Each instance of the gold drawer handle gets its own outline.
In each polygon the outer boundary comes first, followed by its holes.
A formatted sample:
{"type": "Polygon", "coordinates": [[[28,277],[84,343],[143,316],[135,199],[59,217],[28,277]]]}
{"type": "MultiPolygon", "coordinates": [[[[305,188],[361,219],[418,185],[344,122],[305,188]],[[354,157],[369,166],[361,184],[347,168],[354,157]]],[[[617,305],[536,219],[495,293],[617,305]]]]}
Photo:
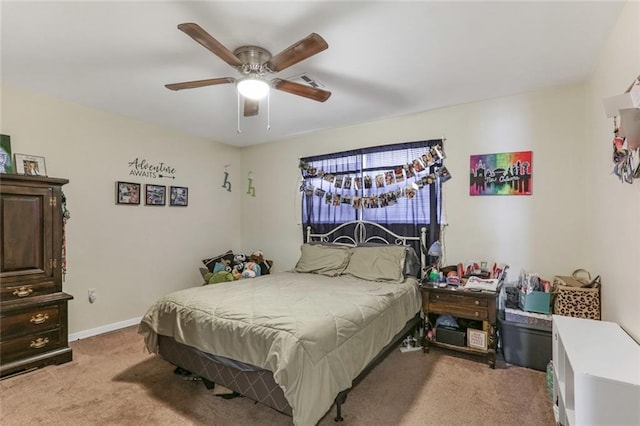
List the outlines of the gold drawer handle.
{"type": "Polygon", "coordinates": [[[475,314],[476,317],[479,317],[480,316],[479,312],[476,311],[475,314]]]}
{"type": "Polygon", "coordinates": [[[477,300],[475,300],[475,305],[479,305],[479,301],[477,300]]]}
{"type": "Polygon", "coordinates": [[[48,314],[45,314],[39,313],[36,315],[31,317],[30,322],[37,325],[37,324],[41,324],[47,321],[49,318],[48,314]]]}
{"type": "Polygon", "coordinates": [[[33,289],[32,288],[23,286],[13,292],[13,296],[14,295],[18,297],[25,297],[29,295],[33,292],[33,289]]]}
{"type": "Polygon", "coordinates": [[[49,339],[45,337],[46,338],[38,338],[37,340],[33,341],[31,341],[30,346],[32,348],[38,349],[43,347],[47,345],[49,343],[49,339]]]}

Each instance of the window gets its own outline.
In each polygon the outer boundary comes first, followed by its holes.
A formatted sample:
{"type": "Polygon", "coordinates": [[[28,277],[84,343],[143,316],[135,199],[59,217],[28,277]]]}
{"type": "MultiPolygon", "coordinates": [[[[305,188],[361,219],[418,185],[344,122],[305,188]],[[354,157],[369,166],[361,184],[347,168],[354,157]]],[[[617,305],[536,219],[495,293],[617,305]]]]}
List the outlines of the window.
{"type": "Polygon", "coordinates": [[[302,222],[305,228],[311,225],[313,232],[326,232],[339,224],[358,219],[379,223],[400,234],[418,234],[421,227],[428,227],[430,241],[437,240],[440,220],[440,199],[441,183],[451,176],[443,165],[444,153],[442,140],[430,140],[381,146],[304,158],[300,160],[302,179],[302,222]]]}

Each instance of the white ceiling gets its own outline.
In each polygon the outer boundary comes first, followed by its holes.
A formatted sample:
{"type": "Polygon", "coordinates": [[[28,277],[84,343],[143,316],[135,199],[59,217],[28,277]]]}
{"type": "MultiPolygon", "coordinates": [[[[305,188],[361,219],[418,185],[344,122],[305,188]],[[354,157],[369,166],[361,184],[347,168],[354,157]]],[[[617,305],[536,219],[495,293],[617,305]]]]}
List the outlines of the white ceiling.
{"type": "Polygon", "coordinates": [[[1,76],[3,84],[20,87],[236,146],[248,146],[321,129],[334,128],[495,97],[584,81],[588,76],[594,60],[624,6],[619,2],[477,2],[342,2],[330,1],[314,2],[110,1],[34,2],[1,1],[1,76]],[[259,116],[240,119],[241,134],[237,134],[237,99],[234,85],[229,84],[174,92],[165,88],[163,84],[217,77],[238,77],[237,71],[175,27],[182,22],[196,22],[230,50],[248,44],[261,46],[275,54],[314,31],[328,42],[330,48],[275,75],[287,79],[305,73],[323,83],[333,94],[324,104],[276,90],[270,96],[270,131],[267,127],[267,104],[263,100],[259,116]]]}

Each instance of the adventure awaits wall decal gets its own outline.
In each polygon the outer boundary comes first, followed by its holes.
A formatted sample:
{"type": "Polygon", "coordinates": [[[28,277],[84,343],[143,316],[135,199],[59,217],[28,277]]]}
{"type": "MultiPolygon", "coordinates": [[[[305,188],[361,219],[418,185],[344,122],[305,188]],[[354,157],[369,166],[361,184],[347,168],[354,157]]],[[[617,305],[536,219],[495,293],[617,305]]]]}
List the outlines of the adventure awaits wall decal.
{"type": "Polygon", "coordinates": [[[156,164],[148,162],[146,159],[135,158],[134,160],[129,162],[128,165],[130,169],[129,175],[152,178],[162,178],[175,179],[176,169],[162,162],[156,164]]]}

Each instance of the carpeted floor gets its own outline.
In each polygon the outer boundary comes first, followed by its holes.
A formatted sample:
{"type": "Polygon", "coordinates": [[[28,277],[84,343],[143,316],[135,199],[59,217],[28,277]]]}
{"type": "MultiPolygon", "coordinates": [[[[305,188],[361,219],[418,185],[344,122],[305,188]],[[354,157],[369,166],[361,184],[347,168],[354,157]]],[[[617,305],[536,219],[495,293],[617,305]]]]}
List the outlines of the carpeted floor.
{"type": "MultiPolygon", "coordinates": [[[[174,367],[158,357],[146,353],[136,327],[129,328],[70,343],[75,353],[73,361],[59,366],[51,366],[0,381],[0,424],[4,426],[41,424],[54,425],[289,425],[293,422],[290,417],[244,398],[227,400],[215,396],[199,381],[185,380],[172,372],[174,367]]],[[[429,354],[394,351],[351,391],[343,407],[344,425],[555,425],[552,406],[547,394],[545,373],[499,363],[497,369],[491,370],[482,359],[455,356],[450,352],[432,350],[429,354]]],[[[334,425],[335,407],[318,423],[323,426],[334,425]]]]}

